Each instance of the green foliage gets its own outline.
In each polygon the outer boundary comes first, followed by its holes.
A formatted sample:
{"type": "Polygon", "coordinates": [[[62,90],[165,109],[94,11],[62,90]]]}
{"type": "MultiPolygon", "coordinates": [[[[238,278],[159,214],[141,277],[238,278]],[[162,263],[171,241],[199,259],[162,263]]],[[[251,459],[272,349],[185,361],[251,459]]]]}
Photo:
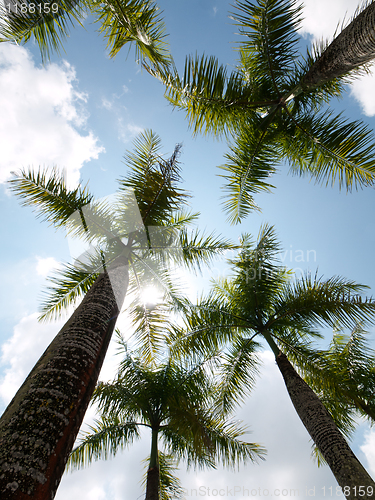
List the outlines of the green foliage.
{"type": "Polygon", "coordinates": [[[53,52],[59,52],[71,26],[82,21],[90,14],[94,16],[94,21],[100,24],[99,31],[105,35],[110,57],[114,57],[125,44],[135,45],[136,59],[141,62],[148,61],[162,67],[168,65],[170,58],[167,46],[164,23],[158,7],[155,2],[148,0],[57,0],[52,4],[56,6],[53,12],[50,4],[43,1],[37,2],[33,13],[30,7],[26,13],[22,13],[19,4],[17,13],[9,14],[4,5],[0,7],[0,42],[13,41],[19,44],[27,42],[33,35],[40,50],[43,61],[48,61],[53,52]]]}
{"type": "Polygon", "coordinates": [[[184,110],[193,131],[225,136],[230,139],[230,153],[226,154],[224,196],[224,207],[231,223],[238,223],[252,211],[259,209],[254,199],[257,193],[270,191],[273,187],[269,180],[283,160],[288,160],[293,173],[310,176],[320,183],[337,183],[348,190],[373,184],[375,179],[375,145],[373,132],[359,121],[350,122],[326,110],[330,99],[342,95],[345,84],[360,73],[362,67],[354,64],[352,69],[344,74],[327,79],[322,75],[320,83],[309,87],[305,82],[305,77],[324,53],[326,45],[315,46],[305,57],[300,57],[298,32],[303,8],[294,0],[237,0],[232,18],[241,37],[236,47],[239,56],[237,67],[231,72],[213,56],[187,56],[182,77],[174,65],[162,68],[144,64],[147,70],[162,81],[166,89],[165,96],[174,107],[184,110]]]}
{"type": "Polygon", "coordinates": [[[81,211],[84,206],[92,202],[93,197],[88,191],[87,186],[84,187],[80,186],[73,190],[67,188],[64,176],[59,174],[56,168],[51,171],[41,170],[37,172],[23,170],[18,174],[14,172],[14,178],[9,181],[9,185],[14,194],[20,198],[22,206],[30,206],[37,211],[37,215],[57,227],[65,227],[65,225],[74,212],[81,211]]]}
{"type": "Polygon", "coordinates": [[[166,37],[164,23],[159,8],[155,2],[147,0],[92,0],[92,11],[96,17],[96,21],[101,25],[99,31],[104,34],[107,41],[107,48],[110,49],[110,57],[114,57],[126,43],[135,44],[136,50],[136,59],[140,62],[148,60],[154,64],[167,65],[169,62],[169,57],[168,46],[165,39],[166,37]]]}
{"type": "Polygon", "coordinates": [[[204,297],[186,313],[183,326],[175,329],[171,343],[171,351],[178,356],[191,352],[200,353],[206,356],[223,351],[221,364],[218,369],[221,378],[216,397],[216,407],[224,413],[233,409],[234,405],[248,394],[254,386],[259,370],[258,352],[262,347],[261,339],[269,344],[276,357],[280,351],[286,353],[296,368],[325,404],[339,428],[347,435],[351,433],[355,425],[354,417],[359,414],[374,419],[373,395],[375,367],[373,351],[367,346],[360,325],[373,324],[375,320],[375,301],[360,295],[368,288],[338,275],[326,280],[309,274],[297,279],[279,263],[278,256],[281,249],[272,226],[264,226],[261,230],[256,245],[247,234],[242,239],[242,249],[236,258],[231,260],[231,278],[216,280],[208,297],[204,297]],[[336,334],[328,352],[317,348],[313,341],[321,338],[318,327],[330,327],[336,329],[353,328],[351,336],[336,334]]]}
{"type": "Polygon", "coordinates": [[[133,326],[135,345],[148,364],[157,363],[166,341],[166,332],[171,321],[170,314],[186,309],[186,299],[182,296],[177,271],[181,266],[193,271],[200,271],[203,265],[208,265],[219,255],[235,247],[227,239],[189,227],[196,222],[198,215],[184,210],[189,194],[180,187],[181,181],[178,159],[180,148],[178,144],[170,158],[164,159],[161,153],[161,142],[159,137],[151,131],[146,131],[135,140],[135,148],[124,157],[128,170],[127,175],[119,180],[119,192],[109,200],[95,200],[86,187],[79,186],[71,191],[67,188],[63,177],[56,171],[22,172],[10,181],[11,190],[21,199],[22,204],[33,207],[39,216],[59,229],[65,228],[70,236],[85,240],[91,247],[74,262],[60,266],[51,277],[42,306],[42,319],[56,318],[71,305],[75,305],[94,283],[97,277],[122,258],[129,264],[130,278],[128,293],[131,299],[128,311],[133,326]],[[159,295],[155,304],[145,304],[142,298],[142,291],[153,286],[159,295]]]}
{"type": "Polygon", "coordinates": [[[133,356],[127,350],[126,344],[122,341],[120,348],[125,357],[120,364],[117,377],[111,382],[98,384],[93,396],[93,402],[97,404],[100,412],[100,417],[81,440],[70,456],[68,464],[70,468],[82,467],[99,458],[107,459],[139,436],[139,426],[145,426],[157,432],[163,442],[165,453],[158,452],[158,461],[160,469],[161,498],[171,498],[171,494],[181,492],[180,486],[172,472],[176,468],[170,457],[176,462],[182,459],[189,465],[214,467],[219,460],[225,465],[233,467],[242,462],[253,461],[264,456],[265,450],[259,445],[241,440],[247,430],[233,422],[226,420],[212,408],[216,389],[215,382],[203,362],[196,364],[188,360],[182,361],[174,361],[170,358],[159,364],[151,366],[142,358],[133,356]]]}
{"type": "Polygon", "coordinates": [[[247,0],[235,2],[236,10],[232,15],[239,32],[243,37],[238,48],[242,65],[241,70],[250,77],[253,84],[263,91],[269,93],[271,98],[278,99],[290,89],[286,83],[288,72],[294,72],[296,61],[299,54],[297,31],[300,25],[302,8],[295,0],[259,0],[253,3],[247,0]]]}
{"type": "Polygon", "coordinates": [[[9,13],[4,3],[0,7],[0,42],[13,41],[19,44],[28,42],[32,34],[40,50],[43,61],[48,60],[53,52],[59,52],[62,45],[69,33],[69,29],[76,22],[80,24],[86,16],[89,9],[89,2],[85,0],[57,0],[53,2],[53,10],[50,2],[46,2],[42,1],[38,2],[24,2],[28,7],[25,13],[22,12],[20,3],[17,4],[17,11],[14,13],[9,13]],[[29,8],[29,4],[34,4],[35,7],[34,12],[29,8]]]}

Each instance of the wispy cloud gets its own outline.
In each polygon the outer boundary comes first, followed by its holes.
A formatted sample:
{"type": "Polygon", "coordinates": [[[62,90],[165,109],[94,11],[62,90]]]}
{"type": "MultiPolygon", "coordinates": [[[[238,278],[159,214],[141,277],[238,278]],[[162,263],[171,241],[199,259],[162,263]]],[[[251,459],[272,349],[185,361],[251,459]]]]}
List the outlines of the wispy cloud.
{"type": "Polygon", "coordinates": [[[137,125],[130,123],[124,123],[124,119],[119,117],[118,122],[119,138],[122,142],[127,143],[131,141],[140,133],[144,130],[143,128],[137,125]]]}

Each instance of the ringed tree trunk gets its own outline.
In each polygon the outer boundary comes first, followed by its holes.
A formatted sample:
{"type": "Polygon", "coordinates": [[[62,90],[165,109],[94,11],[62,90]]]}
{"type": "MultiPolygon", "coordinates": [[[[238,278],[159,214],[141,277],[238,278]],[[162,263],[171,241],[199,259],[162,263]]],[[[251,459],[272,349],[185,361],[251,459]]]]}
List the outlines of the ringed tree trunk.
{"type": "Polygon", "coordinates": [[[331,79],[342,75],[359,66],[369,62],[375,58],[375,2],[369,5],[336,37],[302,79],[302,87],[306,90],[321,85],[331,79]]]}
{"type": "Polygon", "coordinates": [[[291,400],[302,422],[327,462],[338,483],[342,488],[347,499],[354,500],[373,499],[375,494],[375,483],[361,464],[354,454],[321,401],[295,370],[284,353],[279,352],[276,361],[284,379],[291,400]]]}
{"type": "Polygon", "coordinates": [[[86,295],[82,302],[45,351],[5,411],[0,420],[0,499],[5,500],[49,500],[53,499],[61,479],[65,466],[92,395],[128,286],[128,267],[126,259],[100,275],[86,295]]]}
{"type": "Polygon", "coordinates": [[[152,438],[150,459],[149,468],[147,472],[146,493],[145,500],[159,500],[160,479],[160,475],[158,459],[158,428],[152,428],[152,438]]]}

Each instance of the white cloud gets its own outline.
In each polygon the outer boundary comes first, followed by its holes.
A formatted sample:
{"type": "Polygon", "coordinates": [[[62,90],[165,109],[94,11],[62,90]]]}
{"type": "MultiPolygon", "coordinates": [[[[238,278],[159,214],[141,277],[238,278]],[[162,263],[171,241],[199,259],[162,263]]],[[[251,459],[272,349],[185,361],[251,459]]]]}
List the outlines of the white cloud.
{"type": "Polygon", "coordinates": [[[52,257],[42,258],[37,256],[37,262],[36,271],[38,275],[43,276],[45,277],[49,275],[51,271],[58,268],[60,264],[57,260],[52,257]]]}
{"type": "Polygon", "coordinates": [[[8,178],[11,171],[30,166],[56,166],[66,169],[71,185],[79,180],[79,170],[85,162],[98,157],[97,155],[105,149],[98,145],[98,140],[91,131],[84,135],[75,128],[84,126],[88,117],[85,107],[88,98],[86,94],[76,90],[76,77],[74,69],[67,62],[40,67],[35,66],[30,53],[24,48],[8,44],[1,44],[0,51],[0,107],[2,111],[0,121],[0,147],[2,152],[0,166],[0,183],[8,178]]]}
{"type": "Polygon", "coordinates": [[[301,31],[302,35],[312,35],[315,40],[325,39],[331,40],[337,28],[341,31],[342,22],[349,21],[352,17],[358,5],[358,0],[331,0],[328,2],[325,0],[303,0],[303,19],[301,31]]]}
{"type": "Polygon", "coordinates": [[[14,327],[14,335],[3,344],[2,349],[1,364],[8,367],[3,370],[4,375],[0,383],[0,396],[6,404],[10,401],[24,380],[46,348],[62,326],[61,322],[47,323],[38,323],[38,313],[34,313],[24,318],[14,327]]]}
{"type": "MultiPolygon", "coordinates": [[[[303,14],[304,18],[302,25],[301,34],[305,36],[311,35],[314,41],[326,40],[331,41],[338,27],[337,33],[341,32],[342,24],[346,26],[353,17],[359,4],[358,0],[331,0],[328,2],[325,0],[304,0],[304,5],[303,14]]],[[[351,93],[357,101],[362,109],[363,113],[368,116],[375,116],[375,94],[373,90],[375,86],[375,75],[364,75],[353,82],[351,86],[351,93]]]]}
{"type": "Polygon", "coordinates": [[[375,74],[369,74],[363,76],[352,83],[351,88],[351,93],[358,102],[361,107],[364,114],[368,116],[375,116],[375,95],[374,91],[375,85],[375,74]]]}
{"type": "Polygon", "coordinates": [[[108,110],[111,110],[113,107],[113,102],[110,101],[104,97],[102,99],[102,107],[103,107],[108,110]]]}
{"type": "Polygon", "coordinates": [[[375,475],[375,433],[374,429],[372,429],[367,433],[365,435],[365,443],[361,446],[361,450],[365,455],[368,462],[369,470],[373,478],[375,475]]]}

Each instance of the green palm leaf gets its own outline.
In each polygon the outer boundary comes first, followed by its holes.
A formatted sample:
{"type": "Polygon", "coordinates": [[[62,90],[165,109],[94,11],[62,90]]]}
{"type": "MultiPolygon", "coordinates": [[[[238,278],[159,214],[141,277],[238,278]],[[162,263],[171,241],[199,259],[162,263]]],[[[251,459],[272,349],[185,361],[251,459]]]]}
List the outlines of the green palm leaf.
{"type": "Polygon", "coordinates": [[[81,213],[84,206],[85,206],[93,201],[93,196],[89,193],[87,188],[80,185],[75,190],[69,190],[66,185],[64,177],[55,168],[51,171],[41,170],[35,173],[32,170],[27,172],[23,170],[18,174],[14,174],[14,178],[9,181],[10,188],[14,194],[19,197],[23,206],[32,206],[37,212],[38,217],[53,224],[57,228],[65,226],[70,217],[77,211],[81,213]]]}
{"type": "Polygon", "coordinates": [[[360,295],[367,287],[338,276],[325,280],[307,275],[287,286],[275,301],[275,321],[282,325],[285,319],[298,328],[298,324],[307,325],[317,324],[323,326],[327,325],[334,328],[340,325],[349,329],[359,322],[367,322],[371,324],[374,320],[375,304],[371,298],[364,298],[360,295]]]}
{"type": "Polygon", "coordinates": [[[141,62],[147,60],[157,66],[168,66],[170,59],[166,39],[164,23],[156,3],[149,0],[56,0],[52,3],[43,1],[33,2],[29,1],[25,3],[29,6],[24,14],[19,3],[16,12],[10,15],[5,6],[1,7],[0,41],[14,41],[18,43],[25,43],[33,36],[40,49],[43,61],[49,60],[53,52],[59,52],[65,39],[68,35],[70,25],[74,26],[75,22],[80,23],[90,13],[95,16],[95,21],[100,24],[99,31],[104,34],[110,53],[110,57],[114,57],[125,44],[136,45],[136,59],[141,62]]]}
{"type": "Polygon", "coordinates": [[[43,0],[37,1],[32,1],[26,0],[22,9],[20,1],[9,11],[9,6],[14,4],[11,2],[6,2],[0,6],[0,42],[9,41],[13,41],[19,44],[27,42],[33,35],[40,50],[43,61],[49,60],[53,52],[59,53],[65,39],[68,35],[69,29],[76,22],[80,24],[89,9],[90,3],[86,0],[55,0],[52,2],[47,2],[43,0]]]}
{"type": "Polygon", "coordinates": [[[81,468],[86,466],[94,460],[103,459],[105,460],[116,455],[118,451],[131,444],[134,440],[140,438],[138,427],[136,423],[123,422],[115,416],[108,418],[101,414],[100,420],[96,420],[94,425],[89,427],[90,431],[87,431],[80,441],[77,447],[75,447],[70,456],[67,464],[68,468],[81,468]]]}
{"type": "Polygon", "coordinates": [[[224,187],[224,209],[228,214],[228,218],[231,223],[238,223],[252,211],[259,209],[254,199],[254,194],[261,192],[269,192],[274,186],[269,183],[269,178],[276,170],[281,158],[279,149],[275,146],[275,140],[280,132],[272,126],[268,118],[266,122],[259,115],[249,127],[243,127],[237,135],[234,143],[230,146],[231,152],[225,155],[228,162],[221,168],[227,172],[223,177],[228,181],[224,187]]]}
{"type": "Polygon", "coordinates": [[[245,1],[236,1],[236,12],[231,15],[244,38],[240,43],[241,62],[254,81],[254,85],[267,89],[270,98],[280,98],[285,92],[284,80],[286,74],[294,69],[295,62],[299,53],[297,45],[298,41],[297,33],[301,20],[301,14],[302,6],[295,1],[285,0],[259,0],[255,2],[245,1]]]}
{"type": "Polygon", "coordinates": [[[258,343],[249,338],[238,337],[237,339],[233,340],[227,350],[223,355],[223,363],[220,369],[220,380],[217,398],[217,403],[219,411],[226,413],[233,410],[234,406],[240,401],[244,401],[246,396],[250,393],[255,384],[255,379],[259,372],[259,367],[260,361],[255,352],[261,347],[258,343]]]}
{"type": "Polygon", "coordinates": [[[110,57],[114,57],[126,43],[135,44],[136,48],[136,59],[141,63],[145,60],[149,60],[152,64],[161,65],[168,65],[170,60],[166,38],[164,23],[162,19],[160,11],[155,2],[147,0],[94,0],[92,3],[92,12],[97,16],[96,21],[100,23],[100,32],[103,33],[107,41],[107,46],[110,50],[110,57]]]}
{"type": "Polygon", "coordinates": [[[317,181],[334,184],[336,179],[340,188],[344,186],[349,190],[353,187],[370,185],[374,184],[375,160],[375,154],[374,135],[368,126],[357,121],[349,122],[343,119],[341,115],[335,116],[328,112],[318,115],[314,111],[295,117],[290,117],[289,123],[285,123],[283,129],[285,133],[281,135],[283,151],[289,160],[293,171],[301,175],[308,174],[314,177],[317,181]]]}

